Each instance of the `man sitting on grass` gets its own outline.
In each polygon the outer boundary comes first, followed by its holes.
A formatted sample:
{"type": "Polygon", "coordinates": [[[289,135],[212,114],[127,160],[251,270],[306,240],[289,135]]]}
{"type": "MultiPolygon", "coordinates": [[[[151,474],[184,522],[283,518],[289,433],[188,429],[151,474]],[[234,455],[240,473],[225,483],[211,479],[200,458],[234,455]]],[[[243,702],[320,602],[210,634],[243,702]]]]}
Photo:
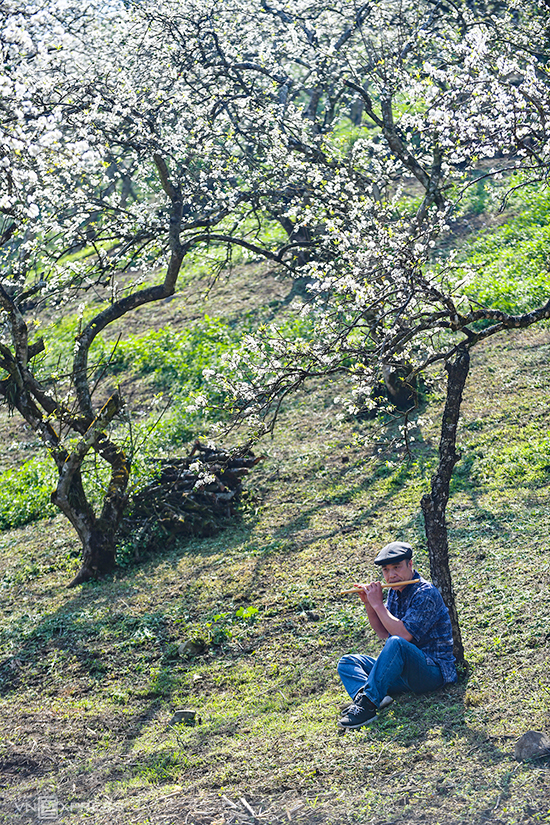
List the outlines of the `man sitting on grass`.
{"type": "Polygon", "coordinates": [[[385,645],[377,658],[358,654],[345,655],[338,663],[338,673],[353,702],[338,723],[343,729],[357,729],[373,721],[379,708],[384,707],[391,701],[391,694],[409,691],[419,693],[434,690],[457,679],[453,649],[452,629],[448,610],[435,586],[420,577],[413,567],[411,545],[401,542],[392,542],[383,548],[374,560],[375,564],[381,566],[384,579],[391,587],[385,604],[380,582],[354,585],[365,607],[370,625],[385,645]],[[398,583],[415,579],[414,583],[405,586],[398,583]]]}

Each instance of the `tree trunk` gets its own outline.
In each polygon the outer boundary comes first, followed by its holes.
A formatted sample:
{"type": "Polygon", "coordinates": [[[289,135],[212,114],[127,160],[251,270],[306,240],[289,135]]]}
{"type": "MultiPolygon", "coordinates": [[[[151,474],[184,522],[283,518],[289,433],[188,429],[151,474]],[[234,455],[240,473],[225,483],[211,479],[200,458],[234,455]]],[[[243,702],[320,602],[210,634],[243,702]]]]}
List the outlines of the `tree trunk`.
{"type": "Polygon", "coordinates": [[[410,379],[411,368],[409,364],[404,363],[399,366],[395,365],[391,366],[387,365],[382,365],[382,374],[388,398],[398,410],[405,411],[410,410],[418,405],[418,389],[416,377],[410,379]]]}
{"type": "Polygon", "coordinates": [[[70,582],[69,588],[111,572],[115,563],[115,557],[114,536],[119,523],[109,525],[101,524],[101,520],[96,517],[87,499],[82,483],[80,467],[74,473],[69,484],[59,484],[52,494],[52,502],[63,512],[75,529],[79,537],[82,547],[82,561],[81,568],[75,578],[70,582]]]}
{"type": "Polygon", "coordinates": [[[116,548],[114,542],[114,536],[118,525],[113,525],[110,530],[100,529],[91,530],[85,540],[82,540],[82,562],[80,570],[67,587],[73,587],[91,580],[95,580],[109,573],[114,569],[116,561],[116,548]]]}
{"type": "Polygon", "coordinates": [[[464,651],[458,619],[449,565],[449,553],[446,517],[446,509],[449,497],[449,490],[453,469],[460,456],[456,451],[456,438],[462,395],[469,370],[470,358],[468,350],[465,348],[458,351],[454,362],[445,364],[448,373],[447,394],[442,424],[438,468],[431,480],[431,493],[424,495],[421,502],[424,518],[432,581],[440,592],[449,611],[453,630],[454,652],[458,664],[464,663],[464,651]]]}
{"type": "Polygon", "coordinates": [[[123,451],[111,443],[104,434],[100,434],[96,448],[101,457],[111,465],[111,478],[103,502],[101,514],[97,517],[87,498],[82,482],[81,468],[84,456],[75,451],[70,457],[62,450],[55,456],[59,472],[59,481],[56,489],[52,494],[52,500],[69,520],[77,532],[82,544],[82,566],[75,578],[70,582],[69,588],[109,573],[114,569],[116,561],[115,537],[121,522],[124,508],[127,502],[127,488],[130,470],[130,461],[123,451]],[[72,461],[73,467],[66,471],[72,461]]]}

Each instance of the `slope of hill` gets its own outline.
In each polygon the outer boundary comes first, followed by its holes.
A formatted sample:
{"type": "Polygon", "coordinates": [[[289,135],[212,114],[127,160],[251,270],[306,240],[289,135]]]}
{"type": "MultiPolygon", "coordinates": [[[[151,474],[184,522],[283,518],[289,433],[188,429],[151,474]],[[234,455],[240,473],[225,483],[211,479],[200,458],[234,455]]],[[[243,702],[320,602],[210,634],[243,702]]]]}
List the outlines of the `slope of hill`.
{"type": "MultiPolygon", "coordinates": [[[[526,730],[550,730],[550,557],[548,553],[550,454],[547,414],[550,392],[550,331],[538,329],[493,340],[476,350],[464,404],[460,443],[463,454],[454,479],[449,514],[452,567],[469,670],[459,683],[431,695],[398,698],[372,728],[339,738],[335,723],[345,696],[334,669],[341,654],[357,649],[377,655],[378,645],[357,602],[339,593],[350,582],[371,577],[373,554],[387,541],[400,537],[415,545],[418,569],[429,575],[419,503],[436,461],[441,387],[434,376],[427,401],[415,420],[415,449],[408,461],[398,447],[398,421],[337,420],[333,399],[340,386],[315,385],[286,405],[274,437],[259,446],[266,457],[249,477],[240,519],[215,537],[170,543],[138,563],[130,560],[110,578],[69,591],[65,586],[77,568],[78,542],[62,518],[47,519],[0,533],[2,732],[0,750],[1,822],[180,823],[294,822],[311,823],[550,823],[549,760],[516,763],[512,745],[526,730]],[[171,723],[176,709],[196,709],[197,725],[171,723]]],[[[230,284],[221,281],[190,311],[192,287],[166,304],[155,326],[178,325],[192,315],[239,315],[284,298],[289,286],[269,277],[258,289],[258,270],[246,269],[230,284]],[[237,307],[235,295],[250,297],[237,307]]],[[[13,419],[3,418],[4,468],[31,440],[13,419]]]]}

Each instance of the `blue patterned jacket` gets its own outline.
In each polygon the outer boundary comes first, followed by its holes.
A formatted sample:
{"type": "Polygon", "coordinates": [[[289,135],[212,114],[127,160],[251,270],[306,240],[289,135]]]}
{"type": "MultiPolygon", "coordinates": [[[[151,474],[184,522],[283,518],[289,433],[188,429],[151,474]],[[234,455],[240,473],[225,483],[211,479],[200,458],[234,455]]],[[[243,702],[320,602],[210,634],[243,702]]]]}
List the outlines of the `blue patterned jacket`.
{"type": "Polygon", "coordinates": [[[407,586],[401,591],[390,590],[386,603],[387,610],[403,623],[408,632],[413,636],[412,643],[424,652],[430,664],[438,664],[445,682],[455,682],[457,677],[453,647],[452,629],[448,610],[444,603],[441,595],[436,587],[421,577],[415,570],[412,578],[418,578],[419,582],[407,586]]]}

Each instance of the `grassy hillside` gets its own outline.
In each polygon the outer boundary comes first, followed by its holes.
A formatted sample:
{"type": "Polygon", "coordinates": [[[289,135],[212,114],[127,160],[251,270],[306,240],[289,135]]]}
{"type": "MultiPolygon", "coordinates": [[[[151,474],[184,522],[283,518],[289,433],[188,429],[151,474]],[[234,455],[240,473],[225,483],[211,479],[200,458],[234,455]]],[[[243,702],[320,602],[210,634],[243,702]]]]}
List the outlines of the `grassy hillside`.
{"type": "MultiPolygon", "coordinates": [[[[449,510],[452,567],[469,669],[463,680],[434,694],[397,699],[371,729],[340,737],[335,726],[345,695],[336,674],[336,662],[345,652],[380,650],[357,600],[339,594],[351,581],[372,576],[372,556],[388,540],[401,538],[415,545],[418,570],[429,576],[419,503],[435,464],[442,388],[434,376],[426,405],[416,419],[414,456],[407,462],[397,448],[397,421],[337,421],[333,400],[341,387],[316,385],[286,406],[274,437],[260,445],[265,457],[248,478],[241,518],[217,537],[171,544],[103,581],[68,591],[66,585],[78,567],[78,543],[66,523],[58,516],[0,532],[1,620],[0,822],[9,823],[51,821],[113,825],[117,823],[333,823],[550,823],[550,761],[516,763],[512,745],[525,730],[550,730],[550,572],[549,535],[550,441],[547,418],[550,395],[550,331],[541,328],[492,340],[475,351],[464,406],[460,441],[463,457],[456,471],[449,510]],[[170,725],[175,709],[194,708],[201,721],[196,726],[170,725]]],[[[195,301],[195,286],[167,303],[154,326],[181,325],[206,314],[231,320],[276,307],[289,286],[244,268],[235,282],[220,281],[203,302],[195,301]]],[[[36,451],[31,438],[14,419],[2,418],[5,470],[36,451]]],[[[146,398],[145,385],[133,380],[134,391],[146,398]]]]}
{"type": "Polygon", "coordinates": [[[330,401],[318,390],[288,411],[275,440],[266,446],[266,461],[250,480],[248,501],[241,524],[213,539],[184,543],[106,581],[68,593],[64,587],[75,565],[76,543],[60,519],[2,534],[3,613],[3,809],[6,822],[33,821],[31,814],[14,815],[23,802],[52,789],[69,809],[62,821],[95,821],[146,822],[183,821],[190,810],[210,811],[187,821],[229,822],[234,811],[222,800],[245,797],[254,809],[273,809],[263,821],[276,821],[293,809],[292,819],[311,822],[394,821],[546,821],[550,805],[547,764],[516,764],[511,755],[514,740],[526,730],[548,728],[550,704],[548,649],[550,644],[547,483],[548,467],[533,460],[546,414],[548,339],[539,333],[487,349],[476,358],[464,418],[463,439],[465,450],[450,509],[453,567],[470,670],[468,679],[435,695],[397,701],[372,730],[339,738],[334,727],[339,703],[345,699],[333,669],[343,651],[378,648],[356,603],[338,596],[339,589],[359,574],[368,577],[373,551],[392,536],[410,539],[418,548],[419,568],[426,572],[418,501],[429,475],[435,433],[426,420],[416,464],[393,463],[390,444],[377,459],[362,443],[366,427],[335,426],[330,401]],[[175,708],[196,707],[203,723],[195,728],[167,727],[175,708]],[[181,642],[201,639],[205,649],[195,655],[178,652],[181,642]]]}

